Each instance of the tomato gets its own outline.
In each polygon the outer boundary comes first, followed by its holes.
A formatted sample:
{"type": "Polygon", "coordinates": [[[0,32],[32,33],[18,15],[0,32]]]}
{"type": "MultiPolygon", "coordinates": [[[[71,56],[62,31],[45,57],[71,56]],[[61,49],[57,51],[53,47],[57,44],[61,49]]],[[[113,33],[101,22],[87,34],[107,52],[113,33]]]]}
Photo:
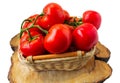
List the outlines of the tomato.
{"type": "Polygon", "coordinates": [[[78,50],[89,51],[92,47],[93,49],[94,45],[98,42],[98,35],[97,30],[95,26],[89,23],[85,23],[83,24],[78,26],[73,32],[73,42],[75,46],[78,50]]]}
{"type": "Polygon", "coordinates": [[[35,18],[40,14],[33,14],[35,15],[31,15],[28,19],[35,20],[35,18]]]}
{"type": "MultiPolygon", "coordinates": [[[[37,25],[37,23],[36,22],[38,21],[37,18],[38,14],[34,14],[36,15],[33,15],[26,19],[26,22],[25,20],[22,26],[23,29],[28,28],[34,24],[36,24],[37,25]],[[35,23],[34,23],[35,19],[36,21],[35,23]]],[[[29,31],[36,31],[41,33],[41,31],[36,27],[31,27],[33,28],[29,29],[29,31]]]]}
{"type": "Polygon", "coordinates": [[[45,50],[44,49],[43,43],[44,39],[43,35],[35,31],[31,31],[30,33],[31,37],[27,34],[27,33],[22,36],[20,40],[20,50],[22,53],[24,57],[30,56],[30,55],[34,56],[37,55],[44,54],[45,50]],[[30,38],[32,37],[32,39],[30,38]]]}
{"type": "Polygon", "coordinates": [[[63,10],[64,14],[64,18],[65,20],[69,20],[70,18],[70,17],[69,13],[65,10],[63,10]]]}
{"type": "Polygon", "coordinates": [[[71,29],[66,25],[64,24],[56,24],[54,25],[49,29],[48,33],[45,37],[44,42],[44,46],[47,51],[51,53],[61,53],[66,51],[69,47],[71,43],[72,39],[71,29]]]}
{"type": "Polygon", "coordinates": [[[37,19],[40,21],[37,21],[37,24],[43,28],[43,29],[48,30],[49,30],[49,29],[52,25],[56,24],[57,20],[56,22],[55,19],[49,16],[42,16],[42,17],[37,19]]]}
{"type": "Polygon", "coordinates": [[[83,18],[82,19],[83,23],[90,23],[94,25],[98,30],[101,24],[101,16],[98,12],[91,10],[87,10],[89,11],[85,11],[83,14],[83,18]]]}
{"type": "Polygon", "coordinates": [[[65,18],[64,17],[64,13],[62,7],[56,3],[50,3],[46,5],[43,9],[43,14],[37,23],[38,24],[40,24],[38,25],[47,30],[49,30],[50,27],[55,24],[64,23],[65,18]]]}
{"type": "Polygon", "coordinates": [[[44,14],[48,15],[56,19],[56,21],[61,22],[59,23],[64,22],[64,13],[62,8],[59,4],[55,3],[50,3],[46,5],[43,9],[44,14]],[[57,21],[57,19],[58,19],[58,20],[57,21]]]}

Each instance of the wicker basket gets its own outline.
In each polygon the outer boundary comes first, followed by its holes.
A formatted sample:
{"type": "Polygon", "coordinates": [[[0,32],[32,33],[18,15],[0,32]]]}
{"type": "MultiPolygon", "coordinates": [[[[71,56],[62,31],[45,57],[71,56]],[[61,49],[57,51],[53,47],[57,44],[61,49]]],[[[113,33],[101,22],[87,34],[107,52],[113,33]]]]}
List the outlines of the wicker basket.
{"type": "MultiPolygon", "coordinates": [[[[81,68],[94,56],[95,50],[96,49],[94,46],[94,48],[89,51],[90,52],[84,52],[83,54],[83,51],[79,51],[71,52],[60,54],[53,54],[54,57],[54,55],[56,56],[71,55],[73,55],[68,57],[67,56],[63,58],[64,57],[54,58],[48,59],[44,59],[38,60],[40,59],[34,59],[34,61],[32,56],[30,56],[26,58],[25,59],[19,51],[18,53],[18,57],[21,62],[28,65],[34,69],[38,71],[54,70],[64,70],[66,71],[77,70],[81,68]]],[[[50,56],[48,55],[38,55],[38,57],[41,56],[50,56]]]]}

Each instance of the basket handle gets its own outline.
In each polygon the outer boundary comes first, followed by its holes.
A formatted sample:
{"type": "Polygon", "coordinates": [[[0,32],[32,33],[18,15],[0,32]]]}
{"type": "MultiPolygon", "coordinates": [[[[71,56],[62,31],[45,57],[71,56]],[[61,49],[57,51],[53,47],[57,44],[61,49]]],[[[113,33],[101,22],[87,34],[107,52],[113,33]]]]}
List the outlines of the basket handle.
{"type": "MultiPolygon", "coordinates": [[[[76,51],[74,52],[70,52],[58,54],[50,54],[44,55],[32,56],[32,60],[34,61],[35,60],[39,60],[52,59],[59,58],[72,57],[82,55],[84,55],[85,52],[84,51],[78,52],[80,51],[76,51]],[[79,53],[81,54],[78,54],[79,53]]],[[[28,61],[28,58],[27,59],[28,61]]]]}

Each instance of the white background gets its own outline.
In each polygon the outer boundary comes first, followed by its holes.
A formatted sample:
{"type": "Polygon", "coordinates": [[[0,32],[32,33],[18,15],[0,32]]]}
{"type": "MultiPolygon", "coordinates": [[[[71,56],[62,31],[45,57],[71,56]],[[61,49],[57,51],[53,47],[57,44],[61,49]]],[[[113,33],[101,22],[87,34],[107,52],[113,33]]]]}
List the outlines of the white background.
{"type": "Polygon", "coordinates": [[[99,36],[99,41],[111,50],[111,56],[109,61],[108,62],[112,68],[113,69],[112,76],[103,83],[113,83],[117,82],[118,83],[120,82],[120,77],[119,79],[120,73],[120,55],[119,51],[120,43],[120,28],[120,17],[119,0],[70,0],[72,1],[68,0],[1,0],[0,3],[0,83],[9,83],[9,82],[7,78],[9,70],[11,63],[10,59],[12,55],[13,52],[10,47],[9,43],[10,39],[20,31],[20,25],[23,20],[31,15],[42,12],[42,9],[47,3],[52,2],[56,2],[59,4],[70,13],[71,16],[82,16],[82,14],[85,10],[89,10],[89,9],[98,11],[101,14],[102,18],[102,23],[100,29],[98,30],[99,36]]]}

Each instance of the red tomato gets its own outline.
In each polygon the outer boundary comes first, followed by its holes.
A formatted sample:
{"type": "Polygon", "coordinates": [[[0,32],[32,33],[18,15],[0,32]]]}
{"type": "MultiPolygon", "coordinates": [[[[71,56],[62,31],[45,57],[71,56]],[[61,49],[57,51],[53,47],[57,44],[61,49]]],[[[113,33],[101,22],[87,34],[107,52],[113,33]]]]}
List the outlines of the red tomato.
{"type": "Polygon", "coordinates": [[[44,44],[45,49],[49,52],[52,53],[61,53],[66,51],[69,47],[71,43],[72,39],[71,29],[66,25],[64,24],[57,24],[53,25],[49,30],[48,33],[45,37],[44,44]]]}
{"type": "Polygon", "coordinates": [[[71,33],[73,32],[75,28],[74,27],[67,24],[63,24],[70,29],[71,33]]]}
{"type": "Polygon", "coordinates": [[[48,16],[41,16],[43,17],[37,19],[40,21],[37,21],[36,25],[37,24],[43,28],[43,29],[48,30],[50,30],[48,29],[58,21],[54,21],[56,20],[52,17],[48,16]]]}
{"type": "Polygon", "coordinates": [[[97,29],[99,29],[101,22],[101,16],[98,12],[91,10],[87,10],[89,11],[85,11],[83,14],[83,18],[82,19],[83,23],[90,23],[94,25],[97,29]]]}
{"type": "Polygon", "coordinates": [[[56,3],[50,3],[46,5],[43,9],[43,16],[41,16],[41,20],[40,18],[37,24],[40,24],[38,25],[45,29],[48,30],[49,30],[50,27],[55,24],[64,23],[64,19],[65,21],[64,17],[64,13],[62,7],[56,3]]]}
{"type": "Polygon", "coordinates": [[[89,51],[93,46],[94,48],[94,46],[98,41],[98,35],[97,30],[94,25],[93,25],[89,23],[85,23],[83,24],[78,26],[73,32],[73,42],[78,50],[89,51]]]}
{"type": "MultiPolygon", "coordinates": [[[[38,20],[35,18],[39,15],[38,14],[34,14],[36,15],[33,15],[26,19],[31,21],[25,21],[22,26],[23,29],[27,28],[33,25],[33,24],[36,19],[35,25],[38,20]]],[[[41,31],[36,27],[31,27],[33,28],[29,29],[29,31],[37,31],[41,33],[41,31]]]]}
{"type": "Polygon", "coordinates": [[[24,56],[25,57],[32,55],[33,56],[37,55],[44,54],[44,48],[43,43],[44,39],[43,35],[35,31],[31,31],[30,33],[32,38],[31,40],[30,37],[27,33],[22,36],[20,40],[20,50],[24,56]]]}
{"type": "Polygon", "coordinates": [[[64,14],[64,18],[65,20],[69,20],[70,18],[70,17],[69,13],[65,10],[63,10],[64,14]]]}

